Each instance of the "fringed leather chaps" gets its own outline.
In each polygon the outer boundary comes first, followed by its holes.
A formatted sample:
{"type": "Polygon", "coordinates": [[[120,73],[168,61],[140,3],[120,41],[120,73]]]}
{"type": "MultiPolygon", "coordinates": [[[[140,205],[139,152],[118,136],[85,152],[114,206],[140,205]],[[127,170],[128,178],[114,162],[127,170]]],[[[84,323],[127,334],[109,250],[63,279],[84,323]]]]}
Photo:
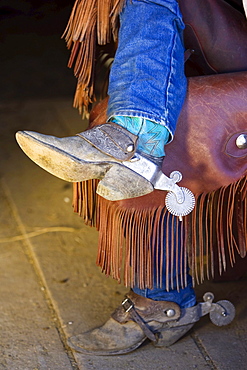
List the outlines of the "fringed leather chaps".
{"type": "Polygon", "coordinates": [[[116,41],[118,30],[118,15],[122,8],[125,0],[76,0],[70,16],[69,21],[63,36],[67,44],[68,49],[72,49],[68,65],[70,68],[74,65],[74,74],[78,81],[74,101],[74,107],[78,109],[83,116],[88,114],[88,105],[94,101],[94,87],[95,59],[96,45],[104,45],[112,40],[116,41]]]}
{"type": "MultiPolygon", "coordinates": [[[[164,205],[165,192],[156,191],[144,197],[118,202],[110,202],[96,195],[96,180],[74,184],[74,208],[83,218],[86,224],[97,227],[99,231],[99,248],[97,262],[104,272],[118,280],[123,276],[124,283],[129,286],[152,287],[155,270],[157,282],[161,282],[163,251],[159,246],[165,243],[167,284],[169,288],[169,277],[176,266],[182,266],[182,271],[177,271],[177,285],[186,286],[187,260],[192,272],[194,283],[202,282],[205,277],[213,276],[215,271],[220,273],[234,264],[237,255],[244,257],[246,253],[246,198],[247,187],[246,172],[247,168],[246,149],[236,148],[236,138],[247,130],[247,72],[243,73],[190,78],[188,96],[180,117],[174,141],[166,149],[167,155],[163,164],[163,172],[168,175],[174,169],[182,171],[183,179],[180,184],[191,189],[196,195],[197,200],[194,212],[178,224],[167,211],[164,205]],[[178,263],[176,250],[178,246],[176,238],[167,225],[175,223],[177,228],[177,233],[181,233],[183,242],[180,258],[182,263],[178,263]]],[[[202,74],[246,70],[246,37],[247,27],[242,15],[223,1],[194,2],[181,0],[181,9],[186,26],[185,33],[185,48],[193,51],[186,65],[187,77],[202,74]]],[[[71,53],[69,67],[74,66],[74,73],[78,80],[74,103],[74,107],[87,114],[89,104],[94,100],[95,54],[97,44],[102,45],[117,39],[118,27],[118,15],[124,4],[124,0],[76,0],[64,36],[71,53]]],[[[107,101],[102,101],[90,115],[92,125],[105,123],[106,118],[106,109],[107,101]]]]}
{"type": "MultiPolygon", "coordinates": [[[[206,278],[214,277],[214,271],[221,272],[234,265],[236,254],[246,257],[247,238],[247,148],[240,149],[236,145],[236,138],[242,133],[247,134],[247,72],[227,74],[189,78],[188,95],[180,116],[174,141],[167,146],[163,169],[164,173],[168,175],[173,170],[180,170],[184,176],[181,185],[190,188],[196,195],[197,200],[195,210],[179,223],[169,214],[164,205],[165,192],[156,190],[152,193],[142,197],[112,203],[95,194],[97,184],[95,180],[74,184],[74,210],[82,216],[86,224],[97,227],[99,231],[99,245],[97,263],[106,274],[118,280],[123,279],[125,285],[152,288],[155,270],[157,282],[161,282],[161,276],[164,268],[162,255],[166,254],[167,289],[172,286],[169,278],[176,269],[178,287],[186,286],[187,260],[195,283],[200,283],[206,278]],[[174,236],[181,232],[183,242],[181,253],[177,253],[178,241],[174,236]],[[173,223],[177,229],[175,234],[173,230],[173,223]],[[181,272],[175,268],[182,265],[181,272]],[[181,262],[177,260],[179,254],[181,262]]],[[[91,126],[104,122],[107,102],[103,100],[91,114],[91,126]]]]}

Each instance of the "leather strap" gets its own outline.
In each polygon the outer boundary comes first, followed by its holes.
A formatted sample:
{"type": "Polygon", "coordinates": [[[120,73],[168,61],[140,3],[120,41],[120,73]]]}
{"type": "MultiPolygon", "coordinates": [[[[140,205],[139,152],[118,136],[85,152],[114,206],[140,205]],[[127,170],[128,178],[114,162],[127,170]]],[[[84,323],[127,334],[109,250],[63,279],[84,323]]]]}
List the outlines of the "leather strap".
{"type": "Polygon", "coordinates": [[[116,309],[112,315],[113,319],[122,324],[124,324],[131,320],[138,324],[143,331],[147,338],[156,343],[157,339],[158,330],[163,327],[164,323],[177,321],[181,315],[181,311],[179,306],[175,302],[161,301],[155,301],[137,294],[132,291],[130,291],[125,297],[121,305],[116,309]],[[148,323],[151,323],[151,326],[155,328],[155,334],[148,323]]]}
{"type": "Polygon", "coordinates": [[[122,303],[122,307],[124,308],[125,312],[128,312],[131,319],[139,325],[143,331],[146,336],[152,341],[156,341],[157,339],[155,334],[154,334],[143,320],[141,316],[139,315],[135,309],[134,304],[129,298],[126,298],[122,303]]]}

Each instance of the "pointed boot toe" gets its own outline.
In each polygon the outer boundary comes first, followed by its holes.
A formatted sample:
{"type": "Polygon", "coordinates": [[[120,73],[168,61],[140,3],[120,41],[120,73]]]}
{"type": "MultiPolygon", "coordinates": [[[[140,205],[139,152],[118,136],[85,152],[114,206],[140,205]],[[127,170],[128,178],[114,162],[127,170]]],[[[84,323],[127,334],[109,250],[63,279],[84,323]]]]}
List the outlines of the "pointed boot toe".
{"type": "Polygon", "coordinates": [[[95,127],[89,130],[70,137],[59,138],[30,131],[19,131],[16,135],[16,140],[21,148],[27,156],[42,168],[54,175],[66,181],[73,182],[78,182],[93,179],[101,179],[114,163],[119,164],[124,160],[129,160],[135,153],[137,137],[126,130],[115,124],[104,124],[95,127]]]}
{"type": "Polygon", "coordinates": [[[139,326],[135,323],[131,321],[124,324],[119,323],[112,318],[110,318],[104,325],[100,327],[79,335],[70,338],[68,341],[69,346],[75,350],[81,353],[88,354],[100,355],[102,356],[123,354],[128,353],[134,350],[140,346],[146,339],[145,335],[139,326]]]}
{"type": "Polygon", "coordinates": [[[85,181],[93,178],[98,179],[103,178],[105,173],[110,169],[115,160],[104,154],[81,137],[77,136],[59,138],[30,131],[19,131],[16,135],[16,139],[23,152],[33,161],[43,169],[57,177],[69,182],[85,181]]]}

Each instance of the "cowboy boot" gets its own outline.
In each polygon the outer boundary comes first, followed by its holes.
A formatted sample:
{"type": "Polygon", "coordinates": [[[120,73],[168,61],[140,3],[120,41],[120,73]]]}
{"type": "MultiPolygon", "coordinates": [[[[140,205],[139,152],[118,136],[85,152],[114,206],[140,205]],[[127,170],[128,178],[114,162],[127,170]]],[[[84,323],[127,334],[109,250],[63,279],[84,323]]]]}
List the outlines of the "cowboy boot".
{"type": "Polygon", "coordinates": [[[158,342],[159,331],[161,331],[165,323],[169,321],[176,320],[180,317],[180,308],[176,303],[164,301],[155,301],[138,295],[131,290],[126,296],[121,305],[114,312],[109,320],[102,326],[87,332],[70,338],[68,343],[71,348],[83,353],[99,355],[111,355],[124,354],[132,351],[139,347],[147,338],[154,342],[158,342]]]}
{"type": "Polygon", "coordinates": [[[147,179],[131,169],[122,164],[129,161],[134,157],[137,150],[146,156],[156,166],[161,166],[164,154],[164,145],[168,141],[169,133],[166,128],[151,121],[139,118],[121,117],[116,117],[109,123],[97,126],[91,129],[71,137],[59,138],[29,131],[19,131],[16,135],[17,142],[28,157],[41,167],[52,174],[66,181],[73,182],[78,182],[91,179],[101,179],[97,190],[98,194],[110,200],[117,200],[131,198],[141,196],[149,193],[154,190],[152,183],[147,179]]]}
{"type": "Polygon", "coordinates": [[[180,308],[175,302],[161,301],[155,301],[138,295],[131,290],[123,301],[121,306],[117,308],[108,321],[102,326],[87,332],[70,338],[68,342],[69,346],[77,351],[85,354],[104,355],[115,355],[128,353],[136,349],[148,338],[157,347],[167,347],[173,344],[186,334],[201,317],[209,313],[211,321],[218,326],[227,325],[232,321],[235,315],[235,307],[228,301],[220,301],[213,304],[213,293],[206,293],[203,298],[205,301],[189,308],[180,308]]]}

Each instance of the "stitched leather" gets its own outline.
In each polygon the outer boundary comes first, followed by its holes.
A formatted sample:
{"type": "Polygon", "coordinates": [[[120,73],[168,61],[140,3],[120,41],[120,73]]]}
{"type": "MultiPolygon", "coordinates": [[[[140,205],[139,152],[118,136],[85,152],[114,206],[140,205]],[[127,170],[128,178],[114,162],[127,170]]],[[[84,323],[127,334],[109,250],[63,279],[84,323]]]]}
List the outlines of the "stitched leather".
{"type": "Polygon", "coordinates": [[[160,301],[156,301],[140,296],[136,294],[131,290],[126,296],[127,300],[127,305],[125,309],[126,302],[120,306],[113,312],[112,317],[118,322],[123,324],[131,320],[135,322],[140,326],[147,337],[152,341],[156,341],[156,337],[153,332],[148,325],[148,323],[152,322],[152,326],[159,323],[163,323],[178,320],[180,316],[180,308],[176,303],[172,302],[160,301]],[[173,310],[174,314],[171,318],[167,314],[167,310],[173,310]]]}
{"type": "Polygon", "coordinates": [[[112,157],[121,161],[128,160],[132,158],[135,152],[137,144],[137,136],[131,133],[124,128],[114,123],[107,123],[95,126],[92,130],[88,130],[77,135],[83,138],[89,142],[95,147],[105,154],[112,156],[112,157]]]}

